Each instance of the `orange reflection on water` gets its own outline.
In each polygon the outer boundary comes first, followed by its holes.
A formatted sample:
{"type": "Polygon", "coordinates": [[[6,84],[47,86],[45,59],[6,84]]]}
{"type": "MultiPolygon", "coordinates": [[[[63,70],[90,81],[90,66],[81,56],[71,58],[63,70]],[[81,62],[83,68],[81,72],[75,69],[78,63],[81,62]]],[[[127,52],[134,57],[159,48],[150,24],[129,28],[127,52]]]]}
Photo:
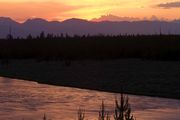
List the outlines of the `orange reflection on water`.
{"type": "MultiPolygon", "coordinates": [[[[98,111],[100,107],[101,101],[104,100],[106,105],[107,110],[113,112],[114,100],[115,96],[119,96],[119,94],[110,93],[94,91],[78,89],[65,87],[58,87],[46,85],[38,84],[34,82],[29,82],[25,81],[15,80],[4,78],[0,78],[0,119],[6,120],[15,119],[20,119],[24,118],[26,120],[41,120],[45,112],[47,117],[53,120],[61,120],[59,119],[68,120],[77,120],[77,109],[80,107],[86,109],[86,119],[91,120],[98,119],[98,111]]],[[[132,111],[137,120],[179,120],[180,116],[180,101],[178,100],[167,99],[147,97],[143,96],[135,96],[129,95],[130,103],[133,111],[132,111]]]]}

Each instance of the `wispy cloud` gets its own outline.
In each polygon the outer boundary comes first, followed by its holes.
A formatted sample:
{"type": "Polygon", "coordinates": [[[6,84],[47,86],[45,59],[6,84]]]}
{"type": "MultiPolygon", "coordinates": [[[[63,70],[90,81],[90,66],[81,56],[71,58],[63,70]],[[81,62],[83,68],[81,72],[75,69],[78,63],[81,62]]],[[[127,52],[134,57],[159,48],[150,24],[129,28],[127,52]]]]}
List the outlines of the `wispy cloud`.
{"type": "Polygon", "coordinates": [[[171,2],[159,4],[156,6],[167,9],[172,8],[180,8],[180,1],[176,1],[178,2],[171,2]]]}

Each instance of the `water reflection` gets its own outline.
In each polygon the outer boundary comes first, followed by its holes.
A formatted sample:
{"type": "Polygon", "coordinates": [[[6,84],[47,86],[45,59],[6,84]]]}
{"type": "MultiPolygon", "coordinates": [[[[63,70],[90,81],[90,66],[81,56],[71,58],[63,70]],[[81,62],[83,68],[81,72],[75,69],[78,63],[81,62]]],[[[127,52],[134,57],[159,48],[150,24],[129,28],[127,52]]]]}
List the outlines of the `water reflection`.
{"type": "MultiPolygon", "coordinates": [[[[58,87],[46,85],[38,84],[34,82],[15,80],[4,78],[0,78],[0,119],[7,120],[20,120],[23,118],[26,120],[42,120],[43,114],[46,113],[48,117],[53,120],[61,120],[59,119],[68,120],[77,120],[77,111],[80,106],[86,109],[86,117],[90,120],[98,119],[98,111],[102,100],[104,100],[108,110],[113,111],[114,105],[114,98],[120,94],[115,94],[111,93],[101,92],[86,90],[72,88],[62,87],[58,87]]],[[[180,120],[180,100],[165,99],[148,97],[140,96],[129,96],[132,109],[135,116],[138,120],[173,120],[180,120]]]]}

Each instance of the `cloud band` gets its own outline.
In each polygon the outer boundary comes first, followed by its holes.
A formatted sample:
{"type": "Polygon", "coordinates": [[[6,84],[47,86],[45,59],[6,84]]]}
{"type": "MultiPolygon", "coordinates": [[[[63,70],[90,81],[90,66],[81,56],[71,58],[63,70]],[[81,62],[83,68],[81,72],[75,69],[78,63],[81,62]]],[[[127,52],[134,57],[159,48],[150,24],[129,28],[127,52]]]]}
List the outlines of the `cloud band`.
{"type": "Polygon", "coordinates": [[[174,8],[180,8],[180,2],[169,2],[167,3],[159,4],[156,6],[167,9],[174,8]]]}

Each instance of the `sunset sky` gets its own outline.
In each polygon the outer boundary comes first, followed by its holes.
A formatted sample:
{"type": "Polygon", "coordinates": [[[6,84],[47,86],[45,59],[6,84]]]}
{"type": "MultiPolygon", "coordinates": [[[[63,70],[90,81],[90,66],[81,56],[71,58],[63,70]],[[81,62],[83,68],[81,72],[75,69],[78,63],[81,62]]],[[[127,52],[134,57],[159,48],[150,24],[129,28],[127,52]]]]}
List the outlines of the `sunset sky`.
{"type": "Polygon", "coordinates": [[[143,19],[144,17],[149,18],[154,15],[158,17],[159,18],[163,18],[172,20],[173,19],[179,19],[180,17],[180,1],[176,0],[0,0],[0,16],[9,17],[13,18],[17,21],[22,22],[29,18],[43,18],[49,20],[58,20],[60,21],[71,18],[79,18],[91,20],[93,18],[97,18],[103,15],[111,14],[116,16],[125,17],[133,17],[143,19]]]}

